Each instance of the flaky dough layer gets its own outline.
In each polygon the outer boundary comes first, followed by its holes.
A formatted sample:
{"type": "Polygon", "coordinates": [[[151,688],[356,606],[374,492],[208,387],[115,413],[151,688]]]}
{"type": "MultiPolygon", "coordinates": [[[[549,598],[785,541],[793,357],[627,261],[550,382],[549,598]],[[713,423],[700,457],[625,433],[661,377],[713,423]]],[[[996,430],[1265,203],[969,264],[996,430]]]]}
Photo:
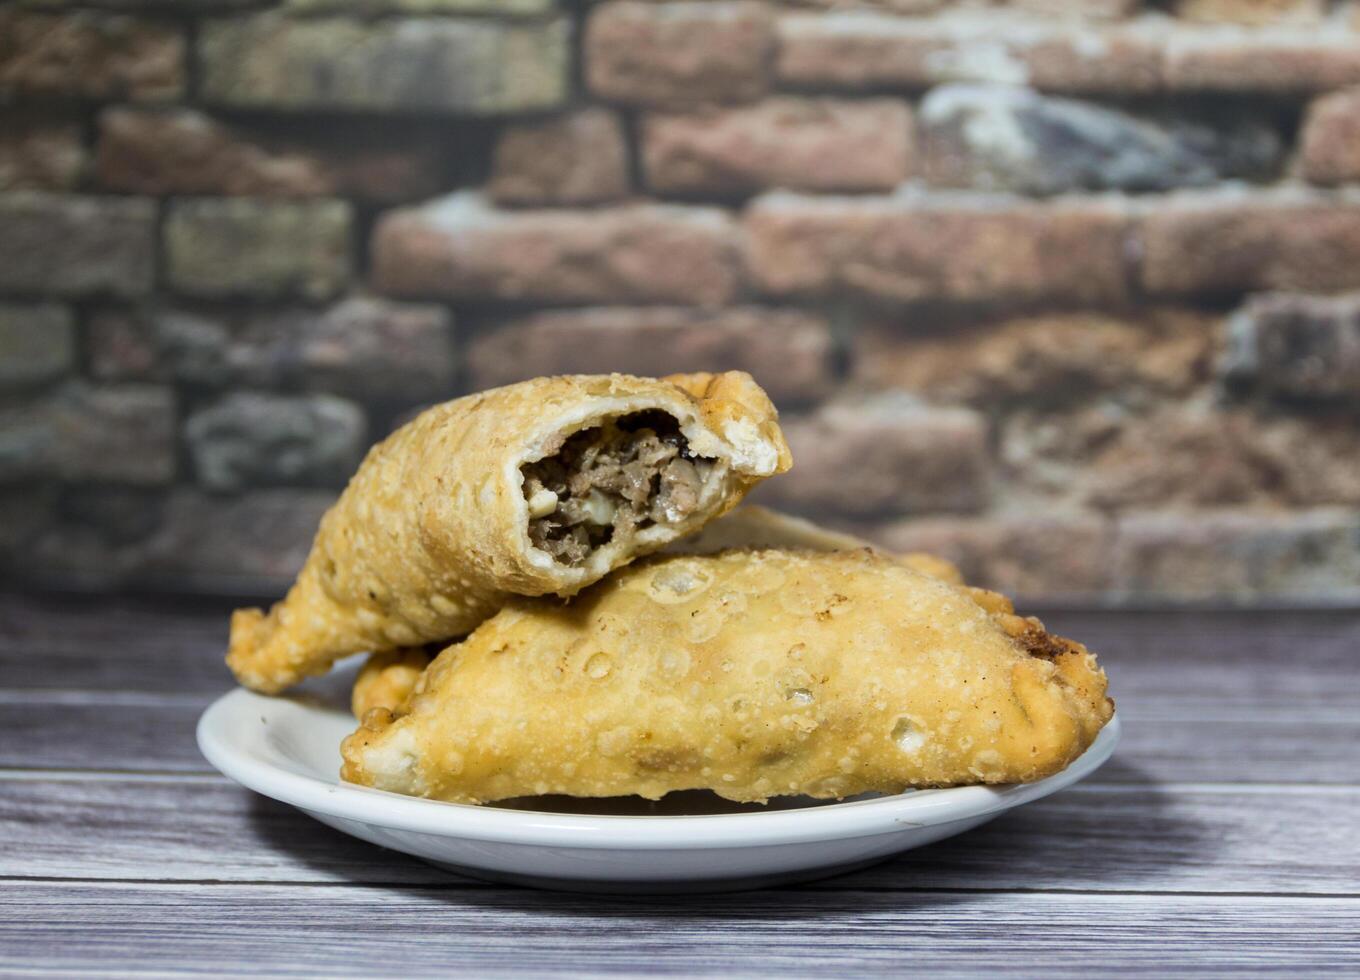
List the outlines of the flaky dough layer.
{"type": "Polygon", "coordinates": [[[791,794],[828,798],[917,787],[1036,780],[1059,770],[1083,752],[1112,714],[1104,675],[1084,647],[1046,633],[1039,621],[1015,616],[1003,596],[955,587],[872,552],[802,552],[771,550],[655,558],[617,572],[568,604],[517,599],[461,643],[447,648],[423,674],[404,716],[373,709],[343,746],[345,780],[415,796],[471,803],[551,793],[585,796],[639,795],[654,799],[670,791],[703,788],[740,802],[791,794]]]}
{"type": "Polygon", "coordinates": [[[496,612],[512,595],[571,595],[636,557],[655,550],[734,506],[757,481],[788,469],[791,459],[770,400],[747,373],[679,375],[660,380],[614,375],[543,378],[469,396],[426,411],[373,448],[337,502],[324,517],[306,563],[286,598],[269,611],[242,609],[232,616],[228,663],[242,685],[264,692],[277,692],[355,652],[387,650],[462,635],[496,612]],[[551,454],[566,436],[608,418],[657,409],[676,418],[692,452],[714,460],[713,475],[698,508],[680,524],[651,526],[630,540],[603,545],[581,566],[562,565],[530,542],[520,466],[551,454]]]}

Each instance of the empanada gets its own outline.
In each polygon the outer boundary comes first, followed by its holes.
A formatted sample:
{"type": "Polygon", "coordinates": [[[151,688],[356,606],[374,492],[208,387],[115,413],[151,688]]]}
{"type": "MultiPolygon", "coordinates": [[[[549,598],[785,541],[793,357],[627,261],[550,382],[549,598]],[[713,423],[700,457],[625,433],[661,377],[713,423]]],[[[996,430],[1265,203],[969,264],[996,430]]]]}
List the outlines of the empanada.
{"type": "Polygon", "coordinates": [[[274,693],[354,652],[387,650],[461,635],[498,610],[511,595],[573,594],[622,564],[662,547],[729,509],[759,480],[788,469],[792,461],[769,399],[748,374],[732,372],[653,380],[620,375],[543,378],[473,395],[428,410],[373,448],[336,504],[325,514],[307,561],[286,598],[266,614],[260,609],[238,610],[232,617],[228,663],[242,685],[274,693]]]}
{"type": "MultiPolygon", "coordinates": [[[[853,550],[872,547],[869,542],[854,536],[825,529],[810,521],[756,505],[744,504],[702,528],[698,533],[675,541],[664,550],[671,554],[709,554],[730,548],[776,548],[824,551],[853,550]]],[[[360,721],[373,708],[382,707],[394,712],[402,711],[424,669],[439,651],[433,643],[428,646],[387,651],[371,655],[356,677],[351,700],[352,712],[360,721]]],[[[957,567],[943,558],[924,552],[914,552],[892,556],[898,561],[918,571],[957,585],[963,585],[963,578],[957,567]]]]}
{"type": "Polygon", "coordinates": [[[378,707],[343,744],[345,780],[420,797],[470,803],[541,794],[660,797],[670,791],[703,788],[736,801],[760,801],[779,794],[838,798],[869,791],[894,793],[906,788],[1034,780],[1062,769],[1087,747],[1112,714],[1104,675],[1084,646],[1047,634],[1038,621],[1015,616],[1002,596],[954,587],[873,552],[742,551],[654,558],[616,572],[567,604],[517,598],[462,642],[446,648],[424,673],[402,717],[378,707]]]}

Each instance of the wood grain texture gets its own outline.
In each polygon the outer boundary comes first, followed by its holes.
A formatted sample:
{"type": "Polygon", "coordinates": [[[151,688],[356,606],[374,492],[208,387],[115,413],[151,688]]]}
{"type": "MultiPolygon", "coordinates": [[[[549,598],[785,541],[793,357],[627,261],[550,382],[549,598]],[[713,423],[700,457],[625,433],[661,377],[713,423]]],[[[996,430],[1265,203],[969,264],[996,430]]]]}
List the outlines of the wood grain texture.
{"type": "Polygon", "coordinates": [[[1353,940],[1360,923],[1360,902],[1328,898],[842,892],[785,890],[691,899],[607,898],[515,890],[444,890],[262,885],[218,886],[24,883],[0,890],[0,970],[42,969],[69,972],[109,968],[225,974],[586,975],[613,972],[721,975],[833,973],[888,970],[956,976],[1017,969],[1028,975],[1174,971],[1191,963],[1200,972],[1278,971],[1343,974],[1360,966],[1360,949],[1353,940]]]}
{"type": "Polygon", "coordinates": [[[446,874],[412,859],[363,844],[211,774],[192,741],[197,715],[230,684],[221,662],[228,602],[0,597],[0,769],[0,974],[471,975],[922,973],[964,976],[1007,971],[1031,975],[1133,972],[1355,974],[1360,959],[1360,612],[1054,612],[1043,617],[1051,628],[1089,643],[1109,670],[1126,732],[1117,756],[1089,782],[1007,815],[977,831],[851,875],[796,888],[733,896],[610,899],[508,889],[446,874]]]}
{"type": "MultiPolygon", "coordinates": [[[[1339,814],[1360,812],[1360,788],[1184,788],[1079,786],[1055,797],[1021,808],[963,837],[909,853],[875,868],[825,882],[829,888],[1089,890],[1093,891],[1360,894],[1360,820],[1335,819],[1339,814]]],[[[0,876],[141,880],[316,882],[451,886],[461,880],[407,857],[364,844],[284,806],[218,779],[189,783],[134,779],[36,779],[8,783],[0,795],[0,832],[7,845],[0,857],[0,876]]]]}
{"type": "MultiPolygon", "coordinates": [[[[1089,779],[1093,782],[1166,783],[1219,782],[1353,784],[1360,769],[1360,709],[1345,720],[1332,715],[1313,720],[1302,705],[1291,721],[1268,717],[1210,721],[1124,718],[1123,740],[1116,754],[1121,766],[1104,768],[1089,779]]],[[[207,773],[212,771],[195,746],[193,731],[208,698],[168,699],[161,703],[130,700],[125,696],[70,698],[29,691],[22,702],[0,698],[0,768],[117,770],[122,771],[207,773]]]]}

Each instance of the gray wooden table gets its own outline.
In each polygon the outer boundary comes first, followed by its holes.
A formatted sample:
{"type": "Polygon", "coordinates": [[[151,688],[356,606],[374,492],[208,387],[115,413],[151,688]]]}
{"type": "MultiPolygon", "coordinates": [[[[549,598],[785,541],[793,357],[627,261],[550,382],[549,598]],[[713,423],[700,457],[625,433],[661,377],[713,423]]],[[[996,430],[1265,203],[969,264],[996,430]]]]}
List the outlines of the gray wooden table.
{"type": "Polygon", "coordinates": [[[871,970],[969,975],[1006,972],[1024,975],[1273,971],[1295,974],[1360,971],[1360,612],[1050,612],[1048,625],[1089,642],[1107,666],[1126,730],[1124,744],[1096,778],[972,833],[859,873],[800,887],[722,896],[614,899],[513,889],[458,878],[344,836],[213,774],[194,747],[193,724],[206,703],[230,685],[220,661],[227,605],[210,601],[106,600],[0,595],[0,974],[298,974],[853,974],[871,970]]]}

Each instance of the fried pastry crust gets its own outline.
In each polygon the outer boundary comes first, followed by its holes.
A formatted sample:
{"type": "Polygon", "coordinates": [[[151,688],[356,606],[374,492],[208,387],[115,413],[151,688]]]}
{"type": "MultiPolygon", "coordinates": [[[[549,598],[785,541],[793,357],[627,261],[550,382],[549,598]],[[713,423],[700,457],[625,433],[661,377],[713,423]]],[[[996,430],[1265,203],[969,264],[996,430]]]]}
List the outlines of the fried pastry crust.
{"type": "MultiPolygon", "coordinates": [[[[810,521],[756,505],[743,504],[692,535],[674,542],[664,550],[672,554],[709,554],[731,548],[777,548],[821,551],[858,550],[871,547],[868,542],[855,536],[825,529],[810,521]]],[[[411,648],[372,655],[357,675],[352,696],[352,709],[356,718],[362,720],[371,709],[381,707],[396,713],[402,712],[424,669],[438,651],[432,645],[422,648],[411,648]]],[[[895,555],[897,560],[918,571],[957,585],[963,585],[963,577],[955,565],[925,551],[895,555]]]]}
{"type": "Polygon", "coordinates": [[[870,551],[734,550],[713,555],[656,557],[619,571],[567,603],[517,598],[463,641],[444,650],[425,672],[405,709],[376,708],[343,744],[343,779],[420,797],[471,803],[550,793],[584,796],[640,795],[654,800],[675,789],[708,789],[736,801],[761,801],[778,794],[838,798],[869,791],[1035,780],[1061,770],[1084,750],[1112,715],[1104,674],[1082,645],[1050,636],[1037,620],[1016,617],[1002,597],[961,589],[870,551]]]}
{"type": "Polygon", "coordinates": [[[543,378],[473,395],[428,410],[373,448],[335,505],[325,514],[305,565],[286,597],[269,611],[242,609],[233,614],[227,662],[242,685],[267,693],[278,692],[353,652],[389,650],[462,635],[496,612],[511,595],[571,595],[633,558],[656,550],[733,507],[757,481],[788,469],[792,461],[768,397],[745,372],[646,379],[620,375],[543,378]],[[558,494],[537,483],[531,495],[525,470],[546,467],[545,479],[561,479],[558,494]],[[583,431],[610,431],[613,442],[604,447],[571,441],[583,431]],[[568,531],[586,542],[565,560],[554,552],[568,531]],[[656,467],[671,466],[649,483],[641,446],[656,467]],[[570,448],[571,456],[545,465],[570,448]]]}

